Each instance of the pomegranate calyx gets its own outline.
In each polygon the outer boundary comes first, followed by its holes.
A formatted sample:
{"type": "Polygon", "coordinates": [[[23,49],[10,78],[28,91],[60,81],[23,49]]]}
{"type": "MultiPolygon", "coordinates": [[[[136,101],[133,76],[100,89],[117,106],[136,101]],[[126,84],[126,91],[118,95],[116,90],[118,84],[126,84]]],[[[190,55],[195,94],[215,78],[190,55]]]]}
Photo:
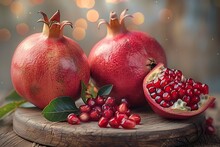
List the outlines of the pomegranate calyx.
{"type": "Polygon", "coordinates": [[[113,11],[110,14],[110,19],[108,23],[106,20],[102,19],[100,19],[98,25],[98,29],[103,24],[107,25],[107,36],[110,37],[108,36],[112,37],[120,33],[126,33],[127,31],[127,30],[124,23],[125,18],[129,17],[133,17],[132,15],[128,14],[125,13],[129,10],[127,9],[126,9],[120,14],[120,18],[118,19],[117,13],[113,11]]]}
{"type": "Polygon", "coordinates": [[[65,25],[70,25],[72,29],[73,27],[72,22],[68,21],[65,20],[65,21],[60,22],[60,11],[58,10],[49,20],[46,14],[44,12],[40,11],[37,13],[41,13],[43,17],[43,18],[40,19],[36,22],[43,22],[44,24],[42,34],[50,38],[59,38],[63,37],[63,29],[65,25]]]}

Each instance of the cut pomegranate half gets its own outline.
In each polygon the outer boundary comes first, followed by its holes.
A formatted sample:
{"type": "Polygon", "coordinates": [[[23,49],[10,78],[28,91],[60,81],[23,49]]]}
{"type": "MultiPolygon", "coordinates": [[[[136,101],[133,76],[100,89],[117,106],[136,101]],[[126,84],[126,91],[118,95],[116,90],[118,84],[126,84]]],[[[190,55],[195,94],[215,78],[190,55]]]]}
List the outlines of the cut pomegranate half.
{"type": "Polygon", "coordinates": [[[215,98],[208,95],[208,85],[200,83],[195,81],[191,78],[187,79],[185,78],[180,70],[166,68],[162,63],[158,63],[156,67],[151,70],[145,78],[143,82],[143,86],[144,92],[146,99],[153,110],[153,111],[161,116],[166,118],[181,119],[185,119],[199,114],[203,112],[214,102],[215,98]]]}

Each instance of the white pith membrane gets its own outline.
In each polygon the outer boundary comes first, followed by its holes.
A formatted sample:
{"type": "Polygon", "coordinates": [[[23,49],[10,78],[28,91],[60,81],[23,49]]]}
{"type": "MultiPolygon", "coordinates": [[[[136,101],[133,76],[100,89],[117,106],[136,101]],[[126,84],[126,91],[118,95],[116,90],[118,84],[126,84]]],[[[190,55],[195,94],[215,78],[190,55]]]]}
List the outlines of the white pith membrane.
{"type": "MultiPolygon", "coordinates": [[[[173,105],[168,108],[174,109],[186,111],[194,111],[196,110],[191,110],[191,109],[188,105],[187,107],[187,103],[185,102],[180,98],[178,98],[174,103],[173,105]]],[[[159,68],[158,68],[155,70],[154,70],[153,74],[152,72],[150,77],[149,77],[147,82],[146,85],[152,81],[153,81],[160,77],[163,72],[163,69],[168,69],[163,66],[159,68]]],[[[200,101],[196,104],[198,104],[198,108],[197,110],[208,100],[209,96],[207,95],[205,95],[201,93],[199,97],[200,97],[200,101]]],[[[182,74],[181,81],[182,82],[186,81],[186,79],[182,74]]],[[[156,102],[155,99],[151,98],[155,101],[156,102]]],[[[150,95],[149,89],[148,92],[150,95]]],[[[160,104],[157,103],[159,106],[160,104]]]]}

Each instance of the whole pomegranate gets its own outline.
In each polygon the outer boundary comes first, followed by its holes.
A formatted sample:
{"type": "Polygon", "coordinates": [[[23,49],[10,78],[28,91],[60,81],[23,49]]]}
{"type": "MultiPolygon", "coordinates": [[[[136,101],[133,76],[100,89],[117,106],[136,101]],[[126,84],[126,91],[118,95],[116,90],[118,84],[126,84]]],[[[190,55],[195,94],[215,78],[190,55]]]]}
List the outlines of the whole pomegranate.
{"type": "Polygon", "coordinates": [[[80,82],[81,80],[86,83],[88,83],[90,77],[90,73],[88,61],[86,56],[83,51],[78,44],[71,39],[63,35],[63,29],[65,25],[70,25],[72,28],[72,23],[68,21],[60,22],[60,13],[58,10],[49,20],[45,13],[39,12],[44,16],[39,21],[44,23],[43,32],[34,34],[28,37],[19,44],[14,53],[11,65],[11,79],[14,87],[17,92],[26,99],[38,107],[42,109],[53,99],[60,96],[70,96],[74,99],[78,99],[80,92],[80,82]]]}
{"type": "Polygon", "coordinates": [[[128,31],[125,26],[124,21],[126,17],[131,17],[131,15],[126,14],[127,9],[121,13],[119,20],[115,12],[110,12],[110,21],[109,23],[104,20],[100,20],[98,27],[102,24],[107,24],[107,35],[93,47],[91,51],[88,59],[90,64],[91,76],[95,82],[98,87],[108,84],[113,84],[114,86],[111,95],[119,99],[118,101],[123,98],[126,97],[131,105],[134,107],[144,105],[146,104],[146,99],[145,101],[142,85],[143,80],[146,74],[159,62],[166,64],[166,58],[165,53],[163,49],[157,41],[152,37],[146,33],[133,31],[128,31]]]}

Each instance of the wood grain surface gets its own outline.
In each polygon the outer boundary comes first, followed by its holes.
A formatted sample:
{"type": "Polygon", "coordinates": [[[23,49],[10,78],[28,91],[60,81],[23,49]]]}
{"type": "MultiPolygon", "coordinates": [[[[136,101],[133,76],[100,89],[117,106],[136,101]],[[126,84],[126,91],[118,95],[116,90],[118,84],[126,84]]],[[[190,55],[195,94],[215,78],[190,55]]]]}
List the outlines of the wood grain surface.
{"type": "Polygon", "coordinates": [[[204,122],[205,118],[204,115],[200,115],[187,120],[169,120],[161,118],[150,110],[136,110],[136,112],[140,114],[142,118],[142,122],[141,125],[137,125],[135,129],[127,130],[123,129],[103,128],[99,128],[96,122],[82,123],[79,125],[70,125],[65,122],[50,122],[45,119],[41,114],[40,110],[36,108],[19,108],[14,115],[13,124],[13,128],[16,133],[20,136],[30,141],[45,145],[54,146],[97,146],[169,146],[186,145],[191,143],[197,140],[203,133],[204,122]]]}

